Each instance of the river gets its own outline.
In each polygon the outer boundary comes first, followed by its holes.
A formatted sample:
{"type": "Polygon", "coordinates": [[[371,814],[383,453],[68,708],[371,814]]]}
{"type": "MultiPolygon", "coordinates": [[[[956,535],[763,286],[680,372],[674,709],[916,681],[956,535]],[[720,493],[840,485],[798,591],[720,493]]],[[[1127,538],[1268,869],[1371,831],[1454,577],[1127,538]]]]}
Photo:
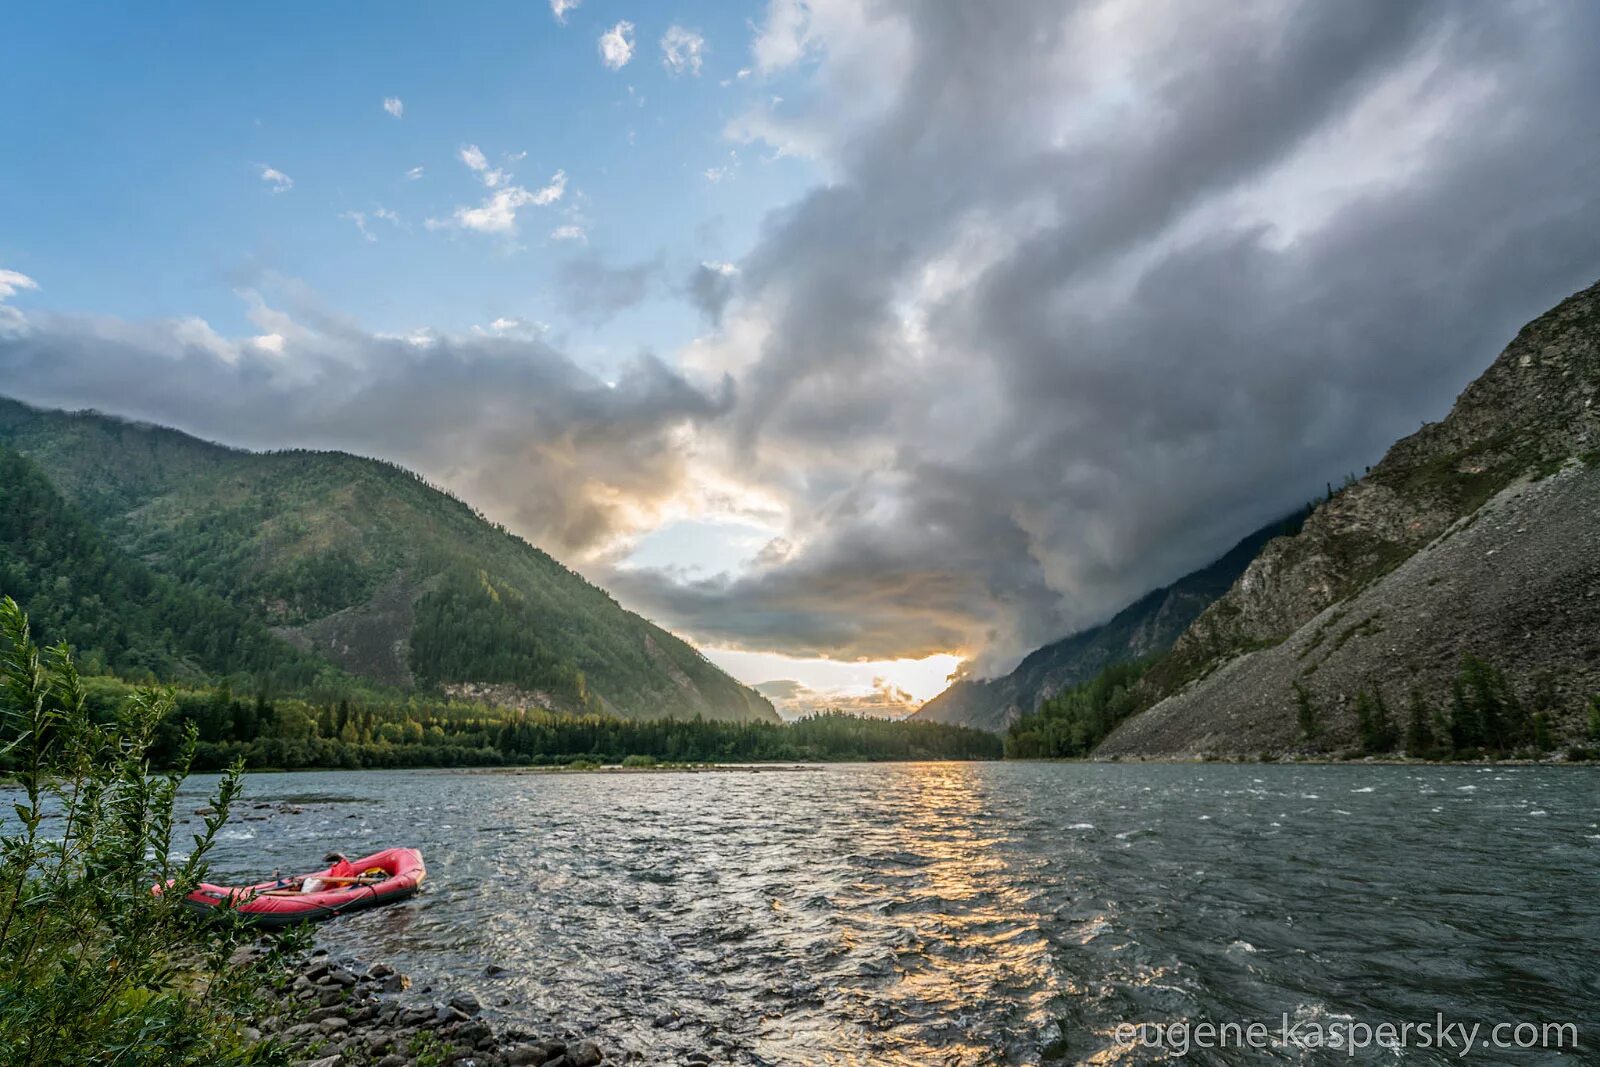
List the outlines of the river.
{"type": "MultiPolygon", "coordinates": [[[[320,942],[334,952],[388,961],[438,989],[473,989],[496,1013],[540,1029],[578,1028],[657,1064],[709,1049],[719,1061],[754,1064],[1010,1064],[1042,1061],[1144,1063],[1175,1055],[1168,1047],[1119,1045],[1119,1022],[1230,1022],[1317,1027],[1352,1021],[1572,1022],[1600,1042],[1600,774],[1580,768],[946,763],[646,773],[385,771],[255,774],[214,858],[213,876],[239,878],[314,868],[328,848],[357,856],[395,844],[422,848],[429,871],[423,894],[403,905],[342,918],[320,928],[320,942]]],[[[1321,1062],[1296,1047],[1253,1053],[1189,1049],[1187,1063],[1321,1062]]],[[[1491,1050],[1477,1062],[1541,1062],[1546,1053],[1491,1050]]],[[[1410,1049],[1405,1064],[1456,1062],[1455,1054],[1410,1049]]],[[[1400,1053],[1376,1050],[1359,1062],[1401,1062],[1400,1053]]]]}

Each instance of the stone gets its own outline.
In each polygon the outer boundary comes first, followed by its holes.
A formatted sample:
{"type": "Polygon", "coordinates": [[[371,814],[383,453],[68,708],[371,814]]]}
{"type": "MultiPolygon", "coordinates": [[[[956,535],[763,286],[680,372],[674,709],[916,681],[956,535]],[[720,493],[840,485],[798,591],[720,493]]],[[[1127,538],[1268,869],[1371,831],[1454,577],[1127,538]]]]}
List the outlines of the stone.
{"type": "Polygon", "coordinates": [[[339,1033],[349,1028],[350,1024],[348,1020],[338,1016],[333,1016],[319,1021],[318,1026],[323,1034],[331,1036],[339,1033]]]}
{"type": "Polygon", "coordinates": [[[331,1006],[340,1003],[344,998],[344,993],[342,989],[335,987],[331,987],[323,990],[318,999],[320,1004],[325,1007],[331,1006]]]}
{"type": "Polygon", "coordinates": [[[596,1067],[604,1058],[597,1044],[589,1039],[579,1043],[575,1049],[569,1051],[567,1055],[573,1067],[596,1067]]]}
{"type": "Polygon", "coordinates": [[[410,980],[405,974],[395,973],[387,976],[383,979],[381,988],[384,993],[398,993],[407,990],[411,984],[410,980]]]}
{"type": "Polygon", "coordinates": [[[492,1036],[492,1028],[487,1024],[481,1021],[473,1021],[459,1025],[454,1034],[455,1038],[459,1041],[477,1044],[492,1036]]]}
{"type": "Polygon", "coordinates": [[[449,1005],[470,1016],[475,1016],[481,1012],[481,1005],[477,998],[470,992],[463,991],[450,998],[449,1005]]]}
{"type": "Polygon", "coordinates": [[[339,1067],[343,1062],[343,1058],[341,1054],[336,1053],[319,1059],[302,1061],[298,1067],[339,1067]]]}
{"type": "Polygon", "coordinates": [[[387,977],[396,973],[393,967],[387,964],[381,962],[373,965],[366,971],[366,976],[373,979],[382,979],[387,977]]]}
{"type": "Polygon", "coordinates": [[[484,969],[484,976],[490,978],[495,978],[503,976],[509,973],[509,969],[497,964],[489,964],[484,969]]]}
{"type": "Polygon", "coordinates": [[[392,1053],[385,1056],[376,1063],[375,1067],[407,1067],[410,1061],[403,1055],[396,1053],[392,1053]]]}
{"type": "Polygon", "coordinates": [[[295,1043],[320,1033],[317,1023],[308,1023],[295,1024],[288,1028],[280,1035],[286,1042],[295,1043]]]}
{"type": "Polygon", "coordinates": [[[466,1021],[470,1016],[451,1005],[438,1006],[433,1016],[434,1025],[439,1026],[454,1022],[466,1021]]]}
{"type": "Polygon", "coordinates": [[[357,977],[347,969],[341,967],[330,970],[328,977],[328,982],[344,987],[354,986],[357,982],[357,977]]]}

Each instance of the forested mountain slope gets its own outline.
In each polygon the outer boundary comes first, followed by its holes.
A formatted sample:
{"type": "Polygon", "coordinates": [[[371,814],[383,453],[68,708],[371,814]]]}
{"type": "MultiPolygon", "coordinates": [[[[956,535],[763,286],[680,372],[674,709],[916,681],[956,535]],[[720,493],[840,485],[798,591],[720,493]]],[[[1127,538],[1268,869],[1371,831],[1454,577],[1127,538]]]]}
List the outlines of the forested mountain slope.
{"type": "Polygon", "coordinates": [[[467,695],[509,704],[571,710],[604,710],[635,717],[776,718],[770,702],[722,672],[684,642],[618,605],[609,595],[545,554],[399,466],[336,452],[247,452],[204,442],[179,432],[92,413],[45,412],[0,397],[0,443],[28,457],[72,506],[118,551],[185,589],[226,601],[291,644],[379,684],[467,695]]]}
{"type": "Polygon", "coordinates": [[[1600,689],[1600,288],[1598,284],[1570,298],[1525,327],[1488,370],[1463,392],[1447,417],[1396,443],[1369,475],[1315,510],[1297,536],[1271,542],[1229,591],[1201,615],[1141,683],[1156,706],[1127,720],[1097,751],[1103,755],[1253,754],[1355,742],[1361,693],[1403,706],[1414,691],[1423,704],[1465,706],[1454,681],[1467,655],[1496,665],[1519,712],[1541,715],[1553,738],[1576,738],[1586,730],[1586,710],[1600,689]],[[1320,723],[1314,743],[1300,724],[1302,705],[1320,723]]]}
{"type": "Polygon", "coordinates": [[[1225,592],[1270,539],[1298,530],[1298,518],[1275,521],[1247,536],[1219,559],[1165,587],[1148,594],[1106,622],[1033,651],[1009,674],[993,679],[959,681],[920,708],[911,718],[1001,730],[1057,693],[1092,678],[1110,665],[1129,662],[1165,651],[1208,605],[1225,592]]]}
{"type": "Polygon", "coordinates": [[[243,677],[264,679],[277,688],[303,690],[313,686],[319,675],[337,674],[328,663],[275,637],[265,624],[226,601],[161,575],[116,547],[69,505],[34,463],[21,454],[0,445],[0,594],[11,596],[27,608],[38,639],[50,644],[66,640],[76,651],[80,671],[175,681],[243,677]]]}

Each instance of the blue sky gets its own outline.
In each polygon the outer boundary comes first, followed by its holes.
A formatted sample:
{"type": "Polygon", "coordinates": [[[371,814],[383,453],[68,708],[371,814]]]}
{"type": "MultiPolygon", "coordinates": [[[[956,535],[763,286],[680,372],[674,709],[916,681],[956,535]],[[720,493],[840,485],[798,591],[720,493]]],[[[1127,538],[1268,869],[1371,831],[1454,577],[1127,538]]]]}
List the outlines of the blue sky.
{"type": "Polygon", "coordinates": [[[728,140],[723,128],[753,94],[775,91],[736,74],[749,66],[752,8],[729,4],[635,5],[589,0],[557,21],[547,4],[437,5],[144,5],[125,9],[37,5],[11,11],[0,47],[0,90],[13,105],[0,118],[0,198],[29,210],[6,212],[0,254],[9,267],[43,280],[37,305],[133,317],[199,315],[226,334],[247,327],[235,290],[266,269],[301,279],[329,306],[377,331],[460,330],[509,318],[549,324],[575,356],[604,366],[640,347],[670,351],[699,330],[698,314],[667,285],[701,260],[731,260],[748,247],[765,211],[803,189],[812,167],[728,140]],[[660,264],[663,290],[598,326],[590,314],[570,314],[554,279],[561,264],[586,253],[619,264],[660,264]],[[428,229],[426,223],[484,199],[487,190],[458,156],[470,144],[532,192],[566,174],[561,201],[518,211],[516,235],[428,229]],[[700,71],[668,71],[659,40],[675,24],[704,37],[700,71]],[[596,41],[620,21],[633,23],[634,55],[620,70],[604,66],[596,41]],[[562,226],[582,228],[583,241],[550,238],[562,226]],[[263,166],[288,177],[292,188],[262,180],[263,166]],[[361,213],[372,241],[358,231],[352,214],[361,213]]]}
{"type": "Polygon", "coordinates": [[[526,0],[518,4],[12,5],[0,27],[0,391],[41,405],[100,408],[248,447],[334,447],[395,460],[446,486],[788,704],[903,711],[937,692],[953,669],[989,676],[1212,559],[1446,410],[1524,323],[1600,275],[1598,4],[1585,0],[1462,5],[1452,0],[1261,0],[1225,20],[1189,0],[1013,0],[991,4],[874,0],[761,0],[749,3],[526,0]]]}

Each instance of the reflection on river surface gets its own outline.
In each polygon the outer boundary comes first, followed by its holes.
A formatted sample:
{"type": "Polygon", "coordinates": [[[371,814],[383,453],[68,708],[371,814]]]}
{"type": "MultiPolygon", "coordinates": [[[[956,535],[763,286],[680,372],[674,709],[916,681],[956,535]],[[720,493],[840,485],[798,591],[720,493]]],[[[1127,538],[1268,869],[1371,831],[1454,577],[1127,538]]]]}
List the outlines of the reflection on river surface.
{"type": "MultiPolygon", "coordinates": [[[[425,985],[475,989],[486,1003],[535,1027],[577,1027],[664,1064],[701,1049],[734,1063],[917,1064],[1035,1063],[1048,1053],[1070,1061],[1146,1062],[1152,1053],[1115,1049],[1111,1031],[1122,1020],[1432,1019],[1596,1021],[1600,985],[1600,775],[1583,769],[999,764],[901,764],[706,773],[542,774],[407,771],[254,775],[213,869],[223,879],[310,868],[331,847],[356,855],[400,843],[423,848],[430,872],[423,894],[408,904],[327,924],[321,939],[331,950],[391,961],[425,985]],[[284,816],[250,806],[287,800],[303,811],[284,816]]],[[[1237,1052],[1209,1060],[1192,1052],[1187,1062],[1245,1062],[1237,1052]]],[[[1406,1064],[1447,1062],[1413,1050],[1406,1064]]]]}

